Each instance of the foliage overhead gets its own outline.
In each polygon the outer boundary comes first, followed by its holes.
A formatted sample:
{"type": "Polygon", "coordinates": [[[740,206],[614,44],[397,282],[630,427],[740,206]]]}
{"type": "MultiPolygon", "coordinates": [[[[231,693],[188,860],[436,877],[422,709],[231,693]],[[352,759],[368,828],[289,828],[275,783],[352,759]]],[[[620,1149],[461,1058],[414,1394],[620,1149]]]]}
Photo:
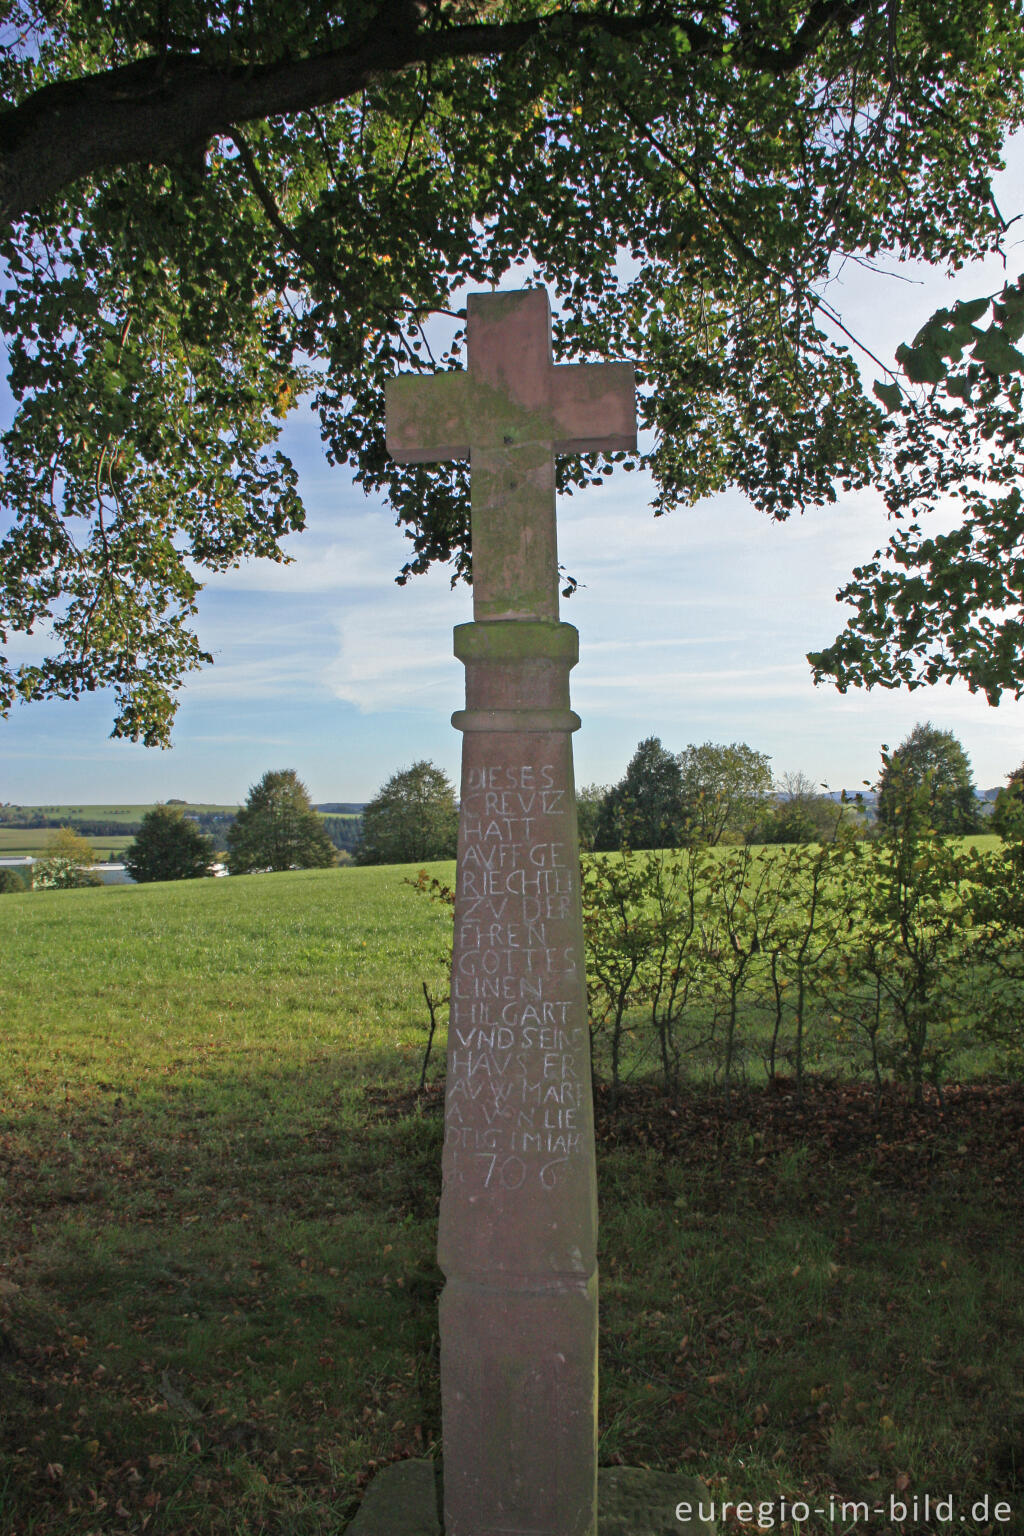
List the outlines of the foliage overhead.
{"type": "Polygon", "coordinates": [[[998,293],[940,309],[897,356],[906,383],[875,383],[874,392],[890,412],[888,435],[890,446],[880,486],[896,526],[885,549],[859,568],[837,596],[854,610],[833,646],[810,656],[817,678],[830,677],[844,690],[851,684],[913,687],[959,677],[995,705],[1004,692],[1024,695],[1024,503],[1021,496],[1024,381],[1024,355],[1017,345],[1024,333],[1024,274],[998,293]],[[952,527],[929,535],[920,518],[936,506],[951,506],[958,513],[952,527]]]}
{"type": "Polygon", "coordinates": [[[390,777],[363,810],[361,837],[356,856],[360,864],[389,864],[447,859],[455,857],[458,833],[458,810],[454,789],[446,773],[428,760],[420,760],[390,777]]]}
{"type": "MultiPolygon", "coordinates": [[[[1024,38],[1018,0],[716,0],[701,3],[382,0],[207,5],[196,0],[0,0],[0,251],[8,272],[3,315],[16,417],[3,439],[0,473],[10,529],[0,543],[0,639],[39,631],[47,656],[0,663],[0,704],[113,688],[116,734],[166,745],[182,677],[209,659],[192,628],[202,577],[252,556],[283,559],[282,539],[304,523],[293,467],[274,445],[284,416],[304,393],[315,403],[329,461],[348,465],[367,492],[385,492],[412,545],[401,580],[439,560],[468,575],[470,553],[466,465],[397,467],[384,452],[383,380],[401,368],[461,365],[463,296],[521,268],[520,281],[544,281],[560,306],[554,345],[561,360],[610,355],[636,359],[659,514],[734,484],[780,520],[873,477],[885,432],[882,405],[867,395],[825,285],[838,260],[897,255],[956,265],[998,246],[1005,226],[989,186],[1004,136],[1021,121],[1024,38]],[[451,325],[435,356],[424,326],[441,316],[451,325]]],[[[596,460],[566,457],[558,468],[564,491],[600,479],[596,460]]],[[[838,658],[840,679],[857,680],[855,661],[838,658]]]]}
{"type": "Polygon", "coordinates": [[[144,816],[138,833],[124,855],[125,867],[137,883],[199,878],[211,875],[215,852],[213,840],[202,832],[194,820],[185,816],[179,805],[157,805],[144,816]]]}
{"type": "Polygon", "coordinates": [[[331,866],[334,861],[334,848],[319,816],[312,808],[306,788],[292,769],[266,772],[259,783],[250,788],[246,804],[241,807],[227,833],[229,870],[232,875],[262,871],[282,871],[294,868],[318,868],[331,866]]]}
{"type": "Polygon", "coordinates": [[[891,753],[883,749],[883,766],[878,785],[877,818],[892,838],[903,824],[915,825],[923,819],[936,834],[963,834],[976,830],[979,824],[976,793],[968,757],[954,733],[940,730],[927,722],[917,724],[903,743],[891,753]]]}

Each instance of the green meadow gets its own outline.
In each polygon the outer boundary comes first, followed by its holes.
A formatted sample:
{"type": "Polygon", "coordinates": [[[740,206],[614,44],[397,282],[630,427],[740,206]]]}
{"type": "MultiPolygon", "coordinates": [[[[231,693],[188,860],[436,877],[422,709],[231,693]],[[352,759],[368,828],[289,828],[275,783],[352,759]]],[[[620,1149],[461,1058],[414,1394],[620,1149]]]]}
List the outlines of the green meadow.
{"type": "MultiPolygon", "coordinates": [[[[154,802],[143,804],[45,804],[18,808],[28,812],[35,812],[49,820],[56,820],[63,824],[69,824],[82,820],[122,821],[128,823],[137,823],[154,806],[154,802]]],[[[176,802],[189,811],[202,814],[222,812],[232,814],[238,810],[238,804],[229,805],[181,802],[176,802]]]]}
{"type": "MultiPolygon", "coordinates": [[[[26,856],[41,857],[45,855],[54,833],[54,828],[32,827],[0,827],[0,856],[26,856]]],[[[87,838],[99,860],[106,860],[112,856],[118,856],[135,840],[129,835],[104,834],[87,838]]]]}
{"type": "MultiPolygon", "coordinates": [[[[337,1536],[376,1467],[399,1457],[440,1454],[434,1245],[441,1136],[439,1061],[416,1093],[427,1025],[421,981],[443,992],[445,910],[410,889],[411,868],[350,869],[5,897],[0,916],[0,1533],[118,1533],[176,1536],[337,1536]]],[[[764,1528],[833,1535],[846,1528],[827,1514],[794,1523],[779,1501],[829,1509],[846,1499],[908,1506],[905,1520],[873,1515],[858,1531],[982,1533],[1020,1528],[1024,1497],[1024,1290],[1018,1171],[1024,1146],[1024,1095],[1016,1082],[967,1081],[918,1111],[894,1088],[876,1111],[866,1084],[814,1078],[803,1102],[752,1083],[734,1093],[729,1115],[713,1088],[689,1086],[673,1101],[635,1072],[612,1115],[605,1086],[597,1090],[602,1289],[600,1460],[700,1473],[717,1500],[754,1500],[764,1528]],[[913,1498],[953,1499],[952,1525],[913,1518],[913,1498]]]]}
{"type": "MultiPolygon", "coordinates": [[[[69,804],[31,806],[0,806],[0,856],[45,856],[51,839],[59,826],[68,826],[86,837],[100,861],[119,859],[134,840],[134,831],[147,813],[154,809],[155,803],[133,805],[105,804],[69,804]],[[108,829],[99,832],[92,830],[98,825],[108,829]],[[122,835],[117,829],[122,826],[126,829],[122,835]]],[[[239,809],[238,805],[175,802],[190,814],[233,817],[239,809]]],[[[328,824],[358,820],[354,812],[328,812],[328,824]]]]}

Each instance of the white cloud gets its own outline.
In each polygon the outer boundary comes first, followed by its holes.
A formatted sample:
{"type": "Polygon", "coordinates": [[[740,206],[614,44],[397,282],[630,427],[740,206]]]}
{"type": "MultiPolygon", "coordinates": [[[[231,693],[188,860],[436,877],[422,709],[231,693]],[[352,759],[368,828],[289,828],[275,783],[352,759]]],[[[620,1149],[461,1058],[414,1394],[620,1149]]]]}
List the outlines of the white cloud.
{"type": "Polygon", "coordinates": [[[468,594],[454,594],[445,580],[431,574],[406,587],[346,607],[335,620],[336,654],[321,670],[321,679],[335,698],[350,703],[364,713],[382,710],[450,710],[462,687],[462,666],[452,655],[452,626],[470,619],[468,594]]]}

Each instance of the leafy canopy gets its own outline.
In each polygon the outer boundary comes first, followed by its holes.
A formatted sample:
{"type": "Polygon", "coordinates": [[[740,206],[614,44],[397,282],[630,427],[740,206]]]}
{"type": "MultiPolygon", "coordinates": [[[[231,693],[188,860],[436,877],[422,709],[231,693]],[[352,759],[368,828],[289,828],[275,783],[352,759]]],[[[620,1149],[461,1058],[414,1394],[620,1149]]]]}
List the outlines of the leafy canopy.
{"type": "Polygon", "coordinates": [[[772,789],[770,758],[741,742],[728,745],[707,742],[701,745],[689,745],[679,755],[679,760],[688,834],[694,841],[715,846],[725,837],[729,840],[745,840],[767,808],[772,789]]]}
{"type": "Polygon", "coordinates": [[[682,775],[679,760],[663,746],[659,737],[649,737],[639,743],[621,781],[606,792],[598,815],[594,836],[594,846],[597,850],[670,848],[678,846],[683,839],[685,824],[682,775]]]}
{"type": "Polygon", "coordinates": [[[1004,692],[1024,695],[1024,504],[1021,493],[1024,384],[1024,356],[1017,344],[1024,335],[1024,274],[997,293],[938,310],[910,344],[897,349],[905,380],[874,385],[874,392],[890,413],[881,489],[896,526],[885,548],[857,570],[837,596],[854,608],[835,644],[809,657],[818,677],[832,677],[844,691],[851,684],[913,687],[958,677],[996,705],[1004,692]],[[938,505],[952,506],[960,514],[952,529],[929,535],[921,517],[938,505]]]}
{"type": "Polygon", "coordinates": [[[211,875],[215,852],[213,840],[201,830],[191,818],[185,816],[179,805],[158,805],[144,815],[137,837],[125,852],[124,864],[137,883],[207,877],[211,875]]]}
{"type": "Polygon", "coordinates": [[[909,821],[915,824],[923,817],[936,834],[963,834],[977,829],[980,822],[969,758],[953,732],[939,730],[926,722],[917,724],[903,743],[891,753],[883,748],[883,769],[878,785],[877,815],[881,826],[891,832],[909,821]]]}
{"type": "MultiPolygon", "coordinates": [[[[10,526],[0,543],[0,638],[38,633],[39,651],[0,662],[0,704],[113,688],[116,734],[167,744],[181,679],[208,660],[192,628],[202,577],[252,556],[283,559],[281,539],[304,524],[294,468],[275,446],[282,420],[304,393],[314,400],[329,461],[348,465],[368,492],[384,492],[412,544],[401,580],[439,560],[466,576],[470,558],[466,465],[396,467],[384,451],[383,380],[399,369],[461,365],[463,295],[515,270],[555,291],[559,358],[635,358],[659,514],[733,484],[776,519],[868,482],[878,469],[885,405],[867,395],[825,287],[838,257],[911,256],[955,265],[999,245],[1004,223],[989,190],[1003,136],[1020,122],[1024,29],[1016,0],[708,0],[695,6],[642,0],[313,1],[85,0],[0,0],[0,252],[8,272],[1,315],[17,415],[0,443],[0,487],[10,526]],[[435,357],[425,327],[440,315],[451,327],[435,357]]],[[[596,461],[567,457],[558,468],[565,491],[600,479],[596,461]]],[[[857,680],[856,656],[834,664],[841,679],[857,680]]]]}
{"type": "Polygon", "coordinates": [[[293,868],[312,868],[329,867],[334,863],[334,848],[320,817],[311,806],[307,789],[293,770],[269,771],[250,789],[246,803],[239,811],[226,836],[229,870],[232,875],[263,871],[283,871],[293,868]]]}
{"type": "Polygon", "coordinates": [[[445,772],[429,761],[420,760],[390,777],[363,810],[361,836],[356,856],[360,864],[388,864],[446,859],[455,857],[458,833],[458,810],[454,789],[445,772]]]}
{"type": "Polygon", "coordinates": [[[1006,840],[1024,841],[1024,762],[1008,776],[1007,784],[999,790],[991,818],[991,828],[1006,840]]]}

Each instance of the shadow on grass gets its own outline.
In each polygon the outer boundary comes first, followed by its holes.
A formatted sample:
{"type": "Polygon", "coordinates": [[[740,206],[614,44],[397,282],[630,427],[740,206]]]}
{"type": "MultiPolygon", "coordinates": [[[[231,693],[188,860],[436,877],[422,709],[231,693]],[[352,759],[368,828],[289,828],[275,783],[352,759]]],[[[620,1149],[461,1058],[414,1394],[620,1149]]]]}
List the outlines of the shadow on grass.
{"type": "Polygon", "coordinates": [[[166,1532],[256,1530],[336,1532],[361,1478],[379,1460],[428,1452],[437,1439],[436,1301],[441,1279],[432,1257],[440,1172],[440,1123],[414,1112],[395,1121],[381,1115],[351,1070],[320,1063],[320,1071],[275,1069],[149,1084],[135,1092],[102,1084],[72,1100],[30,1103],[5,1121],[0,1154],[6,1206],[0,1426],[0,1529],[85,1532],[105,1520],[166,1532]]]}
{"type": "MultiPolygon", "coordinates": [[[[383,1461],[438,1451],[435,1234],[441,1139],[440,1089],[417,1095],[384,1056],[359,1065],[324,1058],[292,1069],[261,1063],[250,1072],[171,1074],[134,1088],[98,1083],[62,1098],[26,1095],[0,1131],[5,1243],[0,1313],[0,1529],[79,1536],[109,1530],[195,1535],[337,1536],[367,1478],[383,1461]]],[[[707,1091],[670,1101],[644,1085],[625,1090],[614,1118],[597,1098],[601,1214],[601,1459],[699,1471],[719,1499],[864,1497],[879,1505],[895,1492],[1021,1500],[1023,1259],[1018,1174],[1024,1143],[1024,1093],[1019,1086],[973,1085],[923,1114],[895,1090],[874,1115],[869,1089],[817,1083],[802,1107],[781,1094],[734,1094],[730,1118],[707,1091]]],[[[965,1536],[985,1527],[956,1521],[965,1536]]]]}

